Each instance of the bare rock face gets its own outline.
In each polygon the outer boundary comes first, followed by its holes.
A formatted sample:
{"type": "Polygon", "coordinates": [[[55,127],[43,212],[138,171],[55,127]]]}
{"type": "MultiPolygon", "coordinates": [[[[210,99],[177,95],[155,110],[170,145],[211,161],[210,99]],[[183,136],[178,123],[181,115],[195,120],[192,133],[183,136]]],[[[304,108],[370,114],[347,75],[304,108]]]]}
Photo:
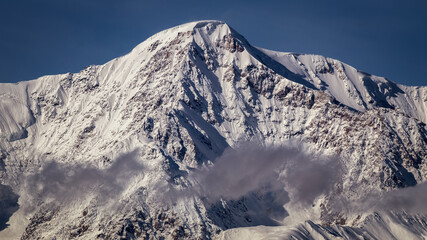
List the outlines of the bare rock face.
{"type": "MultiPolygon", "coordinates": [[[[2,183],[10,186],[19,197],[19,208],[10,219],[9,236],[24,239],[208,239],[224,236],[228,229],[264,225],[270,226],[279,225],[288,214],[270,193],[252,192],[238,199],[210,199],[191,190],[197,185],[191,178],[193,171],[213,165],[226,149],[235,148],[246,142],[256,142],[262,145],[281,145],[291,142],[300,142],[314,155],[338,156],[342,165],[340,176],[331,192],[318,198],[312,207],[321,213],[316,217],[300,224],[296,231],[286,231],[286,237],[300,239],[321,235],[327,239],[337,235],[347,240],[357,236],[375,239],[382,236],[368,226],[385,227],[384,221],[402,223],[396,215],[380,215],[358,214],[337,210],[333,205],[337,196],[348,201],[356,201],[372,191],[385,191],[414,186],[426,180],[427,132],[427,88],[402,86],[382,78],[364,73],[336,60],[319,56],[276,52],[253,47],[244,38],[223,22],[203,21],[182,25],[156,34],[139,45],[128,54],[100,66],[90,66],[79,73],[48,76],[35,80],[16,84],[0,84],[0,175],[2,183]],[[57,164],[49,175],[39,175],[53,163],[57,164]],[[68,198],[58,197],[58,192],[66,194],[68,198]],[[29,178],[38,180],[29,184],[29,178]]],[[[417,236],[427,231],[423,218],[406,215],[417,223],[417,231],[410,232],[417,236]]],[[[390,229],[390,236],[396,237],[390,229]]]]}

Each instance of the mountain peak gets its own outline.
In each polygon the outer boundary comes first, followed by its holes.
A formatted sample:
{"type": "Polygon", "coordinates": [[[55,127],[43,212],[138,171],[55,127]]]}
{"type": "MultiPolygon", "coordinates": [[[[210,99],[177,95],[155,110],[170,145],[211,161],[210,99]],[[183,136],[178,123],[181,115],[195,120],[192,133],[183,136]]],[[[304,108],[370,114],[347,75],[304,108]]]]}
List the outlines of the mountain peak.
{"type": "Polygon", "coordinates": [[[181,32],[188,32],[193,31],[191,32],[200,31],[206,31],[208,32],[213,31],[217,29],[222,29],[228,31],[230,31],[230,27],[224,22],[215,20],[202,20],[200,21],[196,21],[183,24],[164,30],[156,34],[149,38],[149,39],[160,38],[158,37],[166,38],[177,34],[181,32]]]}
{"type": "Polygon", "coordinates": [[[198,20],[200,21],[196,21],[183,24],[167,29],[159,33],[167,32],[182,31],[188,30],[203,29],[207,29],[207,30],[225,27],[225,28],[229,28],[228,24],[222,21],[216,20],[198,20]]]}
{"type": "Polygon", "coordinates": [[[216,20],[202,20],[183,24],[164,30],[152,36],[137,46],[133,51],[141,51],[149,45],[153,44],[157,46],[161,43],[182,43],[188,41],[184,41],[184,37],[191,41],[195,38],[196,41],[208,41],[214,43],[219,41],[224,38],[232,36],[235,38],[245,39],[241,35],[236,32],[224,22],[216,20]]]}

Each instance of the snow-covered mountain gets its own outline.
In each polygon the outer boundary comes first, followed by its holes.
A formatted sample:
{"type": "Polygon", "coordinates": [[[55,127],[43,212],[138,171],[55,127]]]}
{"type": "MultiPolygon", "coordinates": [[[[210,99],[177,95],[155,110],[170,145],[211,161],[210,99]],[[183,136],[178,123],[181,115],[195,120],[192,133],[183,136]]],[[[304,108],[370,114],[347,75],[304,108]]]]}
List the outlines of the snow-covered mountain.
{"type": "MultiPolygon", "coordinates": [[[[421,202],[414,214],[402,203],[384,204],[377,208],[372,207],[370,196],[378,200],[402,196],[398,189],[418,185],[422,188],[427,176],[427,87],[412,87],[400,85],[383,78],[361,72],[342,62],[321,56],[276,52],[255,47],[225,23],[217,21],[200,21],[182,25],[160,32],[135,47],[130,53],[99,66],[90,66],[78,73],[42,77],[35,80],[13,84],[0,84],[0,177],[3,185],[0,196],[7,209],[0,225],[9,223],[0,234],[1,238],[42,239],[223,239],[242,238],[341,239],[423,239],[427,234],[427,227],[421,202]],[[295,200],[292,187],[305,192],[286,177],[300,168],[308,178],[297,178],[312,184],[323,180],[327,174],[319,175],[322,171],[337,176],[332,187],[313,196],[308,207],[295,200]],[[270,175],[275,176],[267,185],[283,180],[287,193],[281,187],[265,190],[265,186],[249,181],[270,175]],[[336,171],[331,172],[332,162],[320,163],[324,158],[337,159],[336,171]],[[19,196],[17,212],[15,193],[19,196]],[[227,165],[227,161],[244,163],[227,165]],[[259,146],[245,147],[248,142],[259,146]]],[[[408,190],[406,196],[415,192],[408,190]]]]}

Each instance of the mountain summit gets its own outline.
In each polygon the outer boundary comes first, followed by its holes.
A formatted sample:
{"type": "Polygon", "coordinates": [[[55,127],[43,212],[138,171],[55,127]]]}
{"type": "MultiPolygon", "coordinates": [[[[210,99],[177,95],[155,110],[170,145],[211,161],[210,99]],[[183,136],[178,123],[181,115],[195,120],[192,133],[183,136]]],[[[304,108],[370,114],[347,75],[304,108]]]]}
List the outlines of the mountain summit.
{"type": "Polygon", "coordinates": [[[0,84],[0,177],[3,185],[0,189],[6,211],[2,216],[0,237],[28,239],[174,239],[250,238],[275,237],[301,239],[356,239],[404,239],[408,236],[418,238],[427,234],[424,213],[419,207],[419,215],[411,214],[401,197],[411,195],[426,180],[427,132],[427,87],[412,87],[400,85],[383,78],[364,73],[340,61],[315,55],[276,52],[255,47],[225,23],[218,21],[199,21],[182,25],[160,32],[135,47],[130,53],[99,66],[89,66],[80,72],[49,76],[16,84],[0,84]],[[382,200],[384,196],[397,201],[375,205],[373,199],[382,200]]]}

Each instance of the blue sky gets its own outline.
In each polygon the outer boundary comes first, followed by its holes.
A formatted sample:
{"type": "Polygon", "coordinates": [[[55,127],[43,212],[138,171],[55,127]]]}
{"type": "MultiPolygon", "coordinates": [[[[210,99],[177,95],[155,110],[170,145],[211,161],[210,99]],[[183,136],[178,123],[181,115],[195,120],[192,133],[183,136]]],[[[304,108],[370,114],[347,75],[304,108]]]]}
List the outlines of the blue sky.
{"type": "Polygon", "coordinates": [[[94,64],[102,64],[116,57],[126,54],[136,45],[152,35],[164,29],[195,20],[212,19],[223,20],[240,33],[253,45],[273,50],[318,54],[341,60],[365,72],[386,77],[395,82],[408,85],[427,85],[427,0],[364,0],[354,1],[332,0],[230,1],[218,0],[214,1],[192,0],[170,1],[102,0],[0,0],[0,82],[14,82],[33,79],[43,75],[70,72],[78,72],[86,66],[94,64]]]}

